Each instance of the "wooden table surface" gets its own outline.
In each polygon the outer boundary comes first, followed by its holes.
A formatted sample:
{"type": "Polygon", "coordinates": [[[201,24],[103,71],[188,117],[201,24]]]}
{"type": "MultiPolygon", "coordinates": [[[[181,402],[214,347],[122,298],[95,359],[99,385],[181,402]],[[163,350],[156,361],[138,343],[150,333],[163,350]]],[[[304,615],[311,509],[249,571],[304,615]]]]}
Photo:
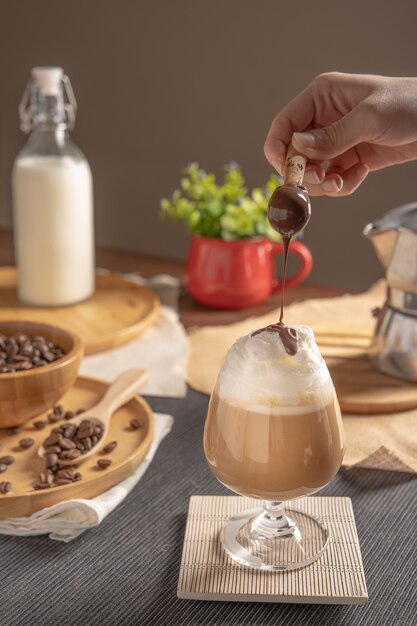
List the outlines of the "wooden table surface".
{"type": "MultiPolygon", "coordinates": [[[[96,266],[118,272],[137,272],[146,277],[164,273],[177,277],[183,280],[184,276],[184,263],[178,260],[164,259],[160,257],[99,246],[96,252],[96,266]]],[[[219,325],[231,323],[254,316],[262,315],[279,308],[280,300],[280,294],[272,295],[266,302],[256,306],[237,311],[217,310],[208,308],[200,305],[191,299],[183,287],[180,299],[180,313],[183,324],[187,328],[209,325],[219,325]]],[[[341,295],[346,292],[341,289],[321,286],[308,283],[287,290],[285,299],[286,303],[308,299],[341,295]]],[[[14,261],[12,238],[11,232],[6,230],[0,230],[0,265],[12,265],[14,261]]]]}

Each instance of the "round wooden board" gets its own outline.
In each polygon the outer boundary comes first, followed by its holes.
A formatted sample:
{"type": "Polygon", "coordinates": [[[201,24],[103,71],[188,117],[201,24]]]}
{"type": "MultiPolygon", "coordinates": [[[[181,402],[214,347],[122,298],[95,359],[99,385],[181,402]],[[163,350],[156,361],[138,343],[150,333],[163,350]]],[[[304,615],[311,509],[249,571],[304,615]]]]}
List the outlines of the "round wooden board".
{"type": "Polygon", "coordinates": [[[127,342],[136,337],[152,323],[158,312],[160,304],[156,295],[146,288],[129,281],[119,275],[111,273],[97,273],[96,278],[96,291],[89,300],[73,306],[65,307],[44,308],[25,305],[18,300],[16,292],[17,278],[17,271],[15,267],[0,267],[0,320],[27,320],[59,325],[74,331],[84,340],[85,354],[92,354],[112,348],[127,342]]]}
{"type": "MultiPolygon", "coordinates": [[[[21,433],[11,436],[0,430],[1,456],[14,455],[15,461],[4,473],[0,474],[0,481],[8,481],[12,483],[12,490],[8,493],[0,496],[0,518],[27,516],[34,512],[62,501],[74,498],[91,498],[105,491],[121,481],[133,472],[143,460],[152,442],[154,426],[152,410],[141,397],[136,397],[116,412],[111,420],[109,434],[97,453],[78,466],[82,479],[71,484],[38,491],[33,489],[33,485],[37,480],[39,472],[43,470],[44,463],[37,453],[37,449],[57,423],[38,431],[33,425],[34,421],[45,419],[46,413],[25,424],[21,433]],[[115,439],[119,444],[112,453],[105,455],[99,453],[105,444],[115,439]],[[36,442],[29,450],[23,450],[17,445],[21,438],[33,438],[36,442]],[[108,458],[112,460],[111,466],[103,470],[96,465],[99,458],[108,458]],[[135,418],[139,419],[144,425],[135,431],[130,426],[130,421],[135,418]]],[[[107,389],[108,384],[92,378],[79,377],[74,385],[60,401],[67,411],[79,408],[89,409],[94,406],[107,389]]]]}
{"type": "Polygon", "coordinates": [[[361,355],[356,357],[342,358],[331,357],[326,359],[336,390],[342,412],[354,414],[375,414],[394,413],[417,408],[417,383],[409,382],[380,372],[375,369],[366,355],[361,355]]]}

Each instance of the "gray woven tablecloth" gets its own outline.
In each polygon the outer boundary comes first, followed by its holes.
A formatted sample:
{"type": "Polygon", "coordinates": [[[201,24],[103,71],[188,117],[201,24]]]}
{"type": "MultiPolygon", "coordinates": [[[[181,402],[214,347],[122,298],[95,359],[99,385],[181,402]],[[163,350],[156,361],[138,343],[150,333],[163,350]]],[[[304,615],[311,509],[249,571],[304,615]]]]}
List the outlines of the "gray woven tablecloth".
{"type": "Polygon", "coordinates": [[[87,532],[70,544],[62,544],[43,537],[24,538],[0,537],[0,626],[58,626],[179,625],[232,625],[344,626],[413,626],[417,624],[415,587],[416,559],[415,534],[416,504],[416,482],[411,475],[373,470],[342,470],[337,477],[321,494],[352,497],[370,599],[365,606],[333,606],[208,602],[177,600],[176,590],[189,497],[194,494],[222,494],[227,492],[211,475],[203,456],[202,437],[207,401],[206,396],[190,391],[183,400],[151,398],[150,403],[155,410],[175,415],[174,429],[162,443],[147,473],[123,504],[96,529],[87,532]]]}

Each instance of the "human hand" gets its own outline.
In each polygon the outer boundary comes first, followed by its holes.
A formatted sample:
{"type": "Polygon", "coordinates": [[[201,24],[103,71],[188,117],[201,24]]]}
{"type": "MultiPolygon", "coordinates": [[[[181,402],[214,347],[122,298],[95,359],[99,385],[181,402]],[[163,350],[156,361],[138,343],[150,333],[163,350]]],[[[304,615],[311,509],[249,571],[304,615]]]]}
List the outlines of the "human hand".
{"type": "Polygon", "coordinates": [[[319,75],[274,118],[265,143],[264,150],[267,159],[279,173],[283,175],[287,148],[291,140],[295,149],[308,158],[304,182],[310,195],[342,196],[351,194],[363,182],[369,171],[377,170],[391,165],[417,159],[417,78],[396,78],[368,75],[358,75],[333,72],[319,75]]]}

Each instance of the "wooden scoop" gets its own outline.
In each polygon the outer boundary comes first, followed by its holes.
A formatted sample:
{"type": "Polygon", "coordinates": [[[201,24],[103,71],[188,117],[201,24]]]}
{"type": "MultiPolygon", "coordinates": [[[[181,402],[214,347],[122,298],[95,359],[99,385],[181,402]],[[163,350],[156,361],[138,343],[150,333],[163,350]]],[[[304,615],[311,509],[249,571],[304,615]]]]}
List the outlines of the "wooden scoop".
{"type": "MultiPolygon", "coordinates": [[[[102,447],[108,432],[110,419],[115,412],[123,405],[136,396],[140,389],[148,379],[148,371],[141,369],[133,369],[125,372],[113,382],[99,402],[92,408],[84,412],[65,422],[65,426],[72,424],[79,426],[82,421],[89,420],[104,426],[104,431],[98,442],[88,451],[73,459],[58,459],[59,466],[74,465],[84,461],[96,453],[98,448],[102,447]]],[[[38,448],[38,455],[43,458],[47,453],[43,444],[38,448]]]]}

